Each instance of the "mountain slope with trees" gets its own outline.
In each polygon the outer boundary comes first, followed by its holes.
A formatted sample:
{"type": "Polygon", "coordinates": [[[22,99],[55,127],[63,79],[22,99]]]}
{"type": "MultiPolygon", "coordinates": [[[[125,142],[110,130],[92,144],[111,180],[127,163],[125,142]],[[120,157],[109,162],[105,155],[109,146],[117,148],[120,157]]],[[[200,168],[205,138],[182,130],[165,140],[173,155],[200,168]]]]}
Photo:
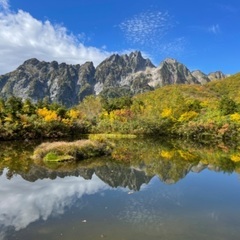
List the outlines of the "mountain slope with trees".
{"type": "MultiPolygon", "coordinates": [[[[240,89],[240,74],[237,74],[220,81],[214,81],[205,85],[171,85],[160,88],[153,91],[141,94],[129,99],[124,98],[104,100],[102,107],[105,111],[100,112],[95,130],[101,132],[114,132],[146,134],[189,138],[201,140],[222,140],[235,139],[239,138],[240,122],[240,98],[238,94],[240,89]]],[[[81,110],[82,103],[78,107],[81,110]]]]}

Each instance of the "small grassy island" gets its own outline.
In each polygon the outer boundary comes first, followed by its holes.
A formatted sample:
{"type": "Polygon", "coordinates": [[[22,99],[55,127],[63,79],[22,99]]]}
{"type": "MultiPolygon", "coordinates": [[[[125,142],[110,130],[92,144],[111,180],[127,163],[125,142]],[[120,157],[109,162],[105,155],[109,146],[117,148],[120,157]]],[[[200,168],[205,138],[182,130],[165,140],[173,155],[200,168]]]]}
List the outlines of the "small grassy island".
{"type": "Polygon", "coordinates": [[[58,141],[60,142],[43,143],[36,148],[33,155],[33,159],[46,161],[49,162],[75,161],[106,155],[110,154],[112,150],[112,145],[108,142],[104,141],[84,140],[80,140],[72,142],[58,141]]]}

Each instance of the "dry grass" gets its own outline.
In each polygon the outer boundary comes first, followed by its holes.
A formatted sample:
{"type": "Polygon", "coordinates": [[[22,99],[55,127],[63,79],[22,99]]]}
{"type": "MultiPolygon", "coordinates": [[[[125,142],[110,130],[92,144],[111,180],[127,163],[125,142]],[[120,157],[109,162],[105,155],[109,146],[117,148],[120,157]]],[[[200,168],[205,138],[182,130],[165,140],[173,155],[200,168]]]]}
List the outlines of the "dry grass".
{"type": "Polygon", "coordinates": [[[108,139],[133,139],[137,137],[136,135],[130,134],[90,134],[89,137],[90,140],[104,141],[108,139]]]}
{"type": "Polygon", "coordinates": [[[64,142],[64,141],[48,143],[43,143],[36,148],[34,152],[33,157],[35,159],[44,159],[47,154],[51,153],[60,157],[59,160],[60,162],[60,159],[64,159],[64,156],[72,156],[74,160],[79,160],[94,157],[106,155],[110,154],[112,150],[112,146],[110,143],[102,141],[84,140],[77,140],[79,141],[69,142],[64,142]]]}

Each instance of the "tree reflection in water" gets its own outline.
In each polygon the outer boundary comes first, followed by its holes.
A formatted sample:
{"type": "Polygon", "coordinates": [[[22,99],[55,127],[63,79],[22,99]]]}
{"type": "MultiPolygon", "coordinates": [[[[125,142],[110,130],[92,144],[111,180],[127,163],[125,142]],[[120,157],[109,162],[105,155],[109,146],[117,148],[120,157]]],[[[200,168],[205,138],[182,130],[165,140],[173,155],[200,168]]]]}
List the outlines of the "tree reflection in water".
{"type": "MultiPolygon", "coordinates": [[[[115,207],[109,221],[113,221],[112,216],[116,220],[133,226],[140,231],[144,228],[159,234],[170,213],[174,211],[179,212],[187,205],[191,208],[191,201],[187,204],[183,192],[178,190],[177,183],[191,173],[199,173],[206,169],[215,172],[230,173],[234,172],[238,173],[240,169],[240,155],[238,148],[232,149],[222,145],[213,147],[195,146],[174,141],[168,142],[164,140],[148,139],[132,139],[124,140],[115,140],[115,148],[111,157],[105,158],[91,159],[79,162],[75,162],[47,164],[43,162],[34,162],[31,158],[34,148],[37,144],[32,142],[24,143],[15,142],[11,144],[3,142],[0,146],[1,195],[0,204],[0,227],[3,240],[9,229],[20,230],[28,227],[30,223],[40,220],[46,221],[52,216],[62,215],[68,209],[75,206],[79,199],[113,189],[127,191],[129,197],[126,204],[122,198],[115,207]],[[162,188],[157,191],[151,189],[151,184],[156,183],[156,179],[160,179],[163,185],[158,185],[162,188]],[[170,184],[177,187],[170,189],[166,187],[170,184]],[[135,191],[138,195],[131,196],[135,191]],[[144,194],[145,187],[148,194],[144,194]]],[[[220,214],[213,209],[207,216],[212,216],[216,220],[220,214]]],[[[189,223],[183,222],[185,227],[189,223]]],[[[97,199],[95,203],[101,200],[97,199]]]]}

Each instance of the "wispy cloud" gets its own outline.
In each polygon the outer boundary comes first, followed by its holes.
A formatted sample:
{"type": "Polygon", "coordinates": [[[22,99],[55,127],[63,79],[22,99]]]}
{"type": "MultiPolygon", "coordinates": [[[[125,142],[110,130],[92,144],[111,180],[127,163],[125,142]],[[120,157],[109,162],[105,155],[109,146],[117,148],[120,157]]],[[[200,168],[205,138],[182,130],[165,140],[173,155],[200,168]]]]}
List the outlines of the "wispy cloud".
{"type": "Polygon", "coordinates": [[[111,53],[106,51],[106,50],[84,45],[84,40],[82,39],[87,37],[84,34],[76,36],[68,32],[68,31],[64,26],[58,25],[54,25],[49,21],[42,22],[36,19],[26,12],[20,10],[16,13],[8,9],[8,2],[5,0],[0,0],[0,4],[5,10],[0,11],[0,60],[0,74],[2,74],[13,70],[27,59],[35,57],[41,60],[50,61],[55,60],[59,62],[64,62],[72,64],[81,64],[87,61],[93,61],[96,66],[111,53]]]}
{"type": "Polygon", "coordinates": [[[188,26],[188,29],[197,33],[203,33],[207,34],[205,33],[209,34],[209,33],[213,34],[217,34],[221,33],[221,29],[219,24],[213,24],[209,26],[195,25],[188,26]]]}
{"type": "Polygon", "coordinates": [[[184,37],[169,38],[170,31],[174,28],[176,24],[171,17],[168,12],[152,11],[147,11],[136,15],[122,22],[119,26],[130,46],[140,49],[142,51],[144,51],[146,56],[151,56],[151,60],[155,61],[154,56],[158,55],[157,57],[161,56],[164,57],[172,55],[173,57],[180,54],[184,51],[186,42],[184,37]]]}
{"type": "Polygon", "coordinates": [[[170,18],[169,14],[167,12],[153,11],[147,11],[136,15],[131,18],[127,19],[120,24],[119,26],[127,40],[131,43],[140,45],[144,46],[148,46],[153,44],[159,41],[167,32],[171,27],[170,18]]]}
{"type": "Polygon", "coordinates": [[[216,25],[212,25],[208,28],[208,32],[215,34],[219,34],[221,31],[219,24],[214,24],[216,25]]]}
{"type": "Polygon", "coordinates": [[[219,4],[219,6],[218,4],[219,8],[225,12],[229,13],[233,14],[231,13],[235,13],[239,12],[239,7],[237,7],[233,5],[223,4],[219,4]]]}
{"type": "Polygon", "coordinates": [[[186,43],[186,39],[184,37],[180,37],[180,38],[175,39],[166,43],[161,44],[160,47],[160,53],[165,56],[169,56],[176,55],[174,56],[180,55],[183,51],[184,53],[186,43]]]}
{"type": "Polygon", "coordinates": [[[8,0],[0,0],[0,9],[3,8],[1,9],[8,10],[9,8],[9,4],[8,0]]]}

